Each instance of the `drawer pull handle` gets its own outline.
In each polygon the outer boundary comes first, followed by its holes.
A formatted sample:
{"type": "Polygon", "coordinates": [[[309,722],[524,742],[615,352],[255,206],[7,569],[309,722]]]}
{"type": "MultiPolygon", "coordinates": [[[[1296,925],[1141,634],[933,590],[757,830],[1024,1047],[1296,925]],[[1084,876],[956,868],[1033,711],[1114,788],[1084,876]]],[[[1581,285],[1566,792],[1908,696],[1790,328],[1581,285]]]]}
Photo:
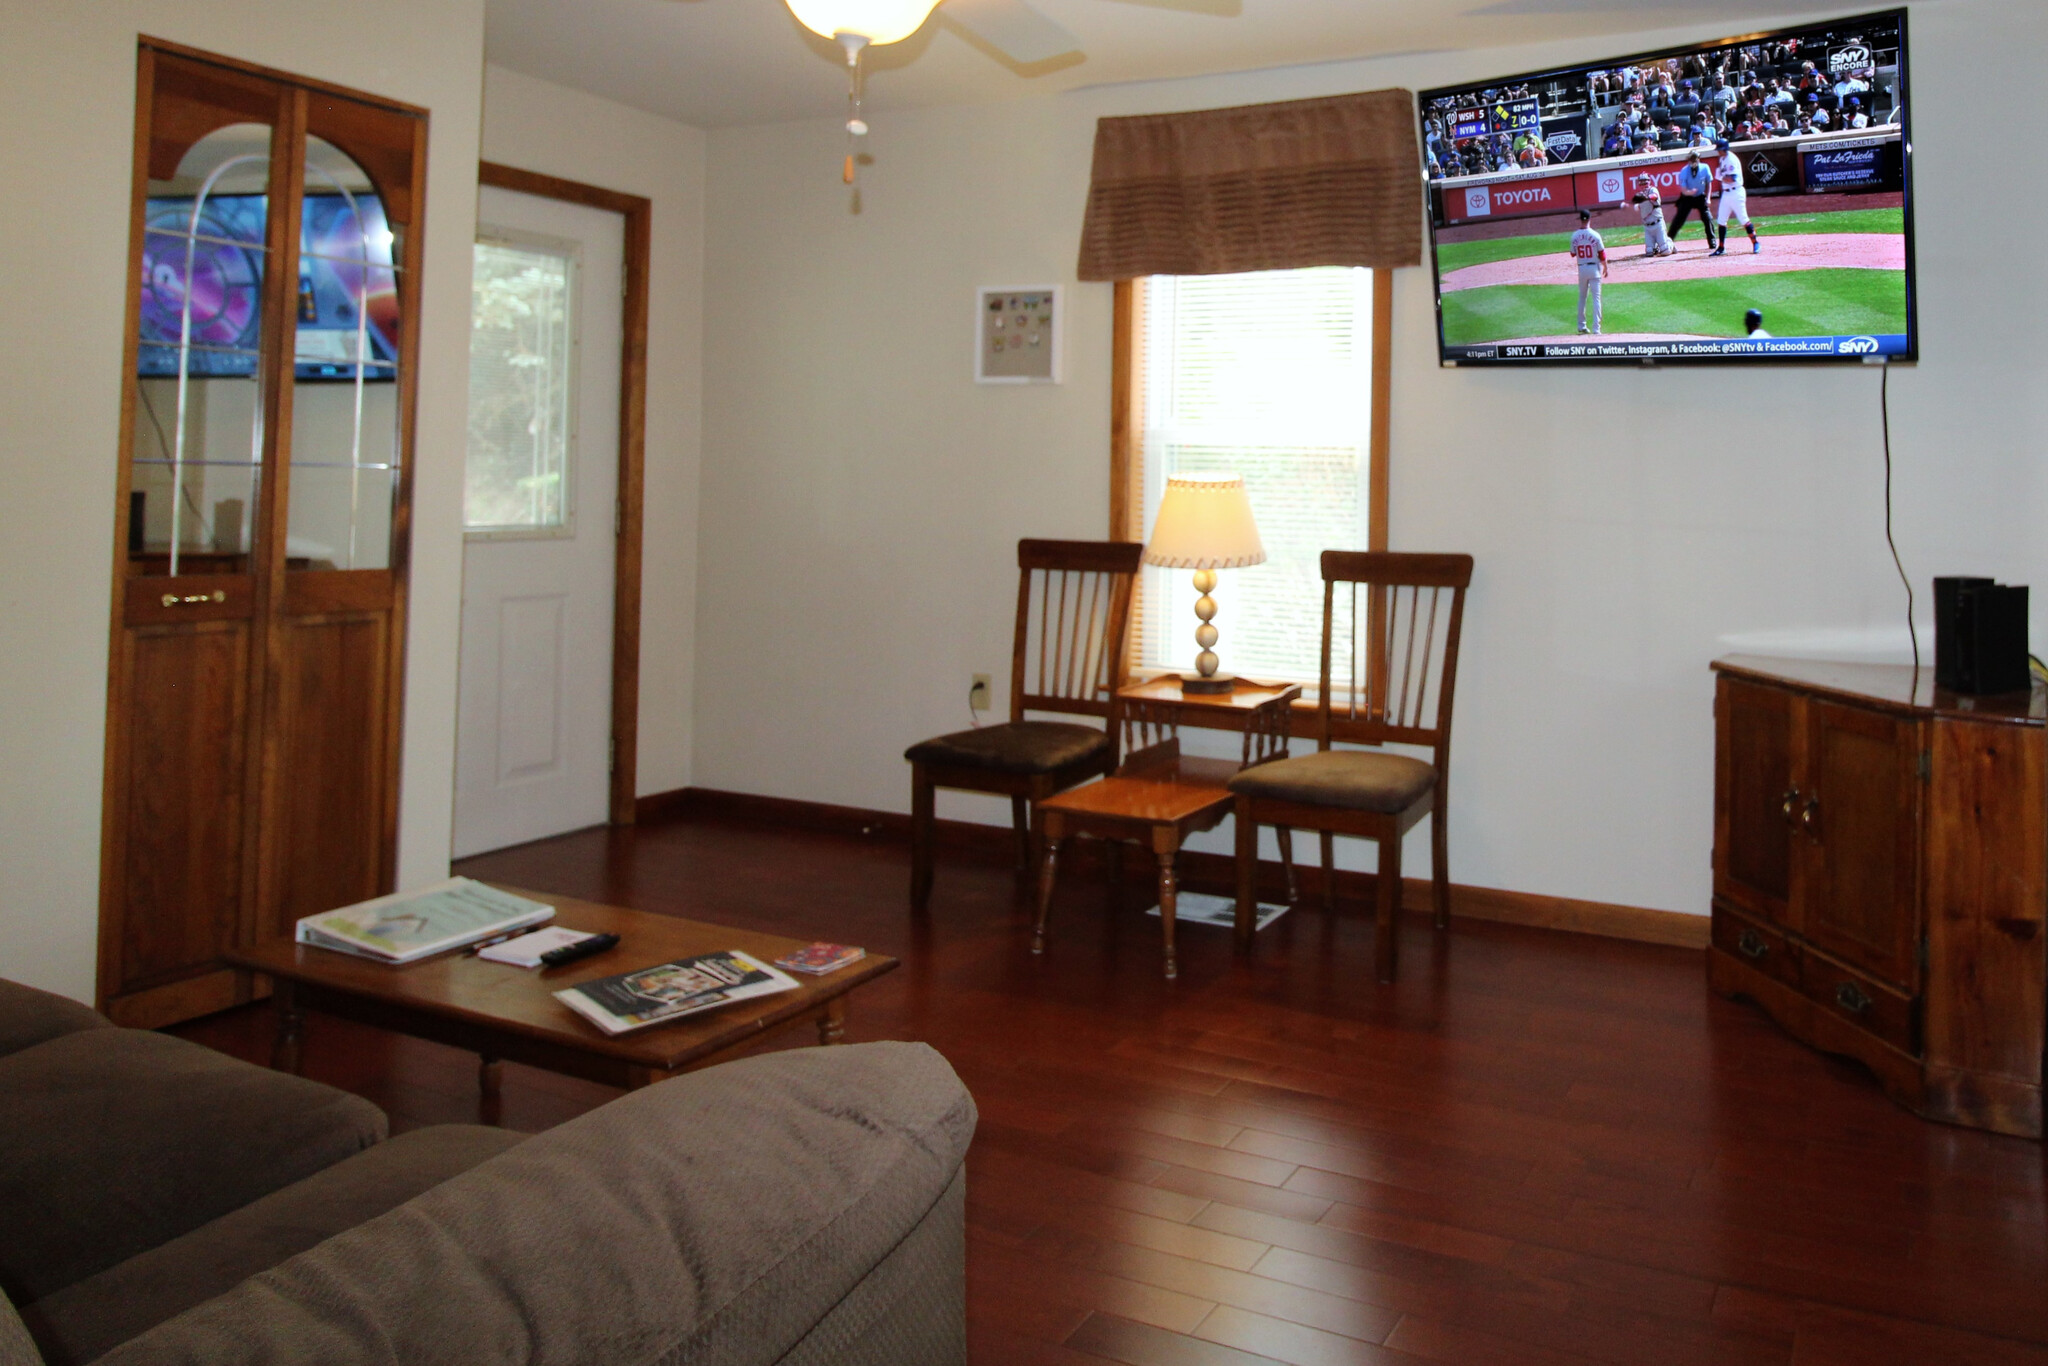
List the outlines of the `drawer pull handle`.
{"type": "Polygon", "coordinates": [[[1843,1009],[1853,1014],[1861,1014],[1869,1009],[1873,1003],[1872,999],[1853,982],[1843,982],[1838,987],[1835,994],[1836,1001],[1843,1009]]]}
{"type": "Polygon", "coordinates": [[[1796,807],[1801,795],[1795,787],[1786,790],[1781,799],[1781,812],[1785,821],[1789,824],[1796,823],[1796,807]]]}
{"type": "Polygon", "coordinates": [[[224,602],[226,597],[224,590],[217,589],[210,593],[182,595],[167,593],[161,596],[162,607],[168,608],[180,605],[188,605],[224,602]]]}
{"type": "Polygon", "coordinates": [[[1761,960],[1767,956],[1770,950],[1768,943],[1753,930],[1744,929],[1737,940],[1737,948],[1740,953],[1753,960],[1761,960]]]}

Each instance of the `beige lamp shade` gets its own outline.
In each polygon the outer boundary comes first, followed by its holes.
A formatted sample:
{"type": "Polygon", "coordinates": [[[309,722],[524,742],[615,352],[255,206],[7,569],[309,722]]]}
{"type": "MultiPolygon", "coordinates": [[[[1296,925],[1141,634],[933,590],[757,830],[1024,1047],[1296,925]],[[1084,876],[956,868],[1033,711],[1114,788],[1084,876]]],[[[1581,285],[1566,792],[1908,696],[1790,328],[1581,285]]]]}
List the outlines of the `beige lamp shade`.
{"type": "Polygon", "coordinates": [[[1190,475],[1169,477],[1156,517],[1153,532],[1143,556],[1145,563],[1171,568],[1206,569],[1246,567],[1263,563],[1267,557],[1254,521],[1243,479],[1236,475],[1190,475]]]}
{"type": "Polygon", "coordinates": [[[885,45],[905,39],[921,27],[939,0],[787,0],[788,6],[798,20],[821,37],[834,38],[843,33],[856,35],[876,45],[885,45]]]}

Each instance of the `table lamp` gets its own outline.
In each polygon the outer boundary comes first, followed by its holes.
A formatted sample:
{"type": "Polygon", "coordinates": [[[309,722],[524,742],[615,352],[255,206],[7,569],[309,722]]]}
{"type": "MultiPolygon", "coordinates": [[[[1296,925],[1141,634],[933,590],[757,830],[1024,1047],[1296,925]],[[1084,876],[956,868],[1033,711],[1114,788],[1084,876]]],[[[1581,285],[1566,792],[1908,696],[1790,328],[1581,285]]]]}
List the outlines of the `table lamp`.
{"type": "Polygon", "coordinates": [[[1194,610],[1200,622],[1194,637],[1201,649],[1196,661],[1197,677],[1182,676],[1182,691],[1199,694],[1231,692],[1235,679],[1217,673],[1219,659],[1212,649],[1220,635],[1212,620],[1218,607],[1210,595],[1216,584],[1215,569],[1253,566],[1266,560],[1242,478],[1233,474],[1169,476],[1144,556],[1145,563],[1168,568],[1192,568],[1198,597],[1194,610]]]}

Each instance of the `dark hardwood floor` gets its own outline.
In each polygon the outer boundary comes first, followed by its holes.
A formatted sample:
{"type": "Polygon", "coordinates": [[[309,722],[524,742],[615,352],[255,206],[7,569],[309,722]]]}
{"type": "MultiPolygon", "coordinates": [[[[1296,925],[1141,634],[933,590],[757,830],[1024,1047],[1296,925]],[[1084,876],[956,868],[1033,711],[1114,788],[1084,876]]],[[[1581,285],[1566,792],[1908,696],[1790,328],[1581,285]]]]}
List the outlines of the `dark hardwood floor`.
{"type": "MultiPolygon", "coordinates": [[[[1709,995],[1699,953],[1474,922],[1437,935],[1419,918],[1404,926],[1399,985],[1375,984],[1366,916],[1302,908],[1263,933],[1252,960],[1233,959],[1227,930],[1183,926],[1178,983],[1160,979],[1158,929],[1134,873],[1114,911],[1100,876],[1063,875],[1047,958],[1029,955],[1029,904],[1003,866],[943,859],[927,925],[906,913],[907,849],[899,842],[698,820],[591,831],[466,861],[462,872],[646,909],[867,946],[903,957],[904,966],[854,998],[849,1039],[923,1039],[945,1053],[976,1096],[982,1118],[970,1161],[969,1333],[977,1366],[1122,1362],[1156,1366],[1445,1362],[1561,1366],[1571,1363],[2048,1363],[2048,1170],[2042,1145],[1921,1122],[1886,1101],[1865,1073],[1796,1045],[1751,1007],[1709,995]]],[[[404,1126],[475,1118],[473,1058],[317,1016],[308,1030],[306,1071],[369,1096],[404,1126]]],[[[508,1065],[504,1122],[540,1130],[608,1099],[607,1089],[508,1065]]],[[[252,1007],[180,1031],[258,1060],[268,1056],[268,1007],[252,1007]]]]}

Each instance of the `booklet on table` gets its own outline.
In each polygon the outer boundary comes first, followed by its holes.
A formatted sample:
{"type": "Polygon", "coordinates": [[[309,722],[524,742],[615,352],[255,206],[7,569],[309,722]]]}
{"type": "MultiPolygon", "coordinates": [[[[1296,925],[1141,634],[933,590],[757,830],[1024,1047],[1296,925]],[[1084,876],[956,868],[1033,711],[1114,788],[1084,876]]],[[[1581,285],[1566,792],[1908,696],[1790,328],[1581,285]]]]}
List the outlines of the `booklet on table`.
{"type": "Polygon", "coordinates": [[[695,956],[593,981],[553,993],[557,999],[610,1035],[620,1034],[734,1002],[797,989],[799,984],[791,977],[741,951],[733,950],[695,956]]]}
{"type": "Polygon", "coordinates": [[[382,897],[299,919],[295,938],[301,943],[346,952],[388,963],[402,964],[550,919],[555,913],[551,906],[493,888],[469,878],[456,878],[415,890],[382,897]]]}

